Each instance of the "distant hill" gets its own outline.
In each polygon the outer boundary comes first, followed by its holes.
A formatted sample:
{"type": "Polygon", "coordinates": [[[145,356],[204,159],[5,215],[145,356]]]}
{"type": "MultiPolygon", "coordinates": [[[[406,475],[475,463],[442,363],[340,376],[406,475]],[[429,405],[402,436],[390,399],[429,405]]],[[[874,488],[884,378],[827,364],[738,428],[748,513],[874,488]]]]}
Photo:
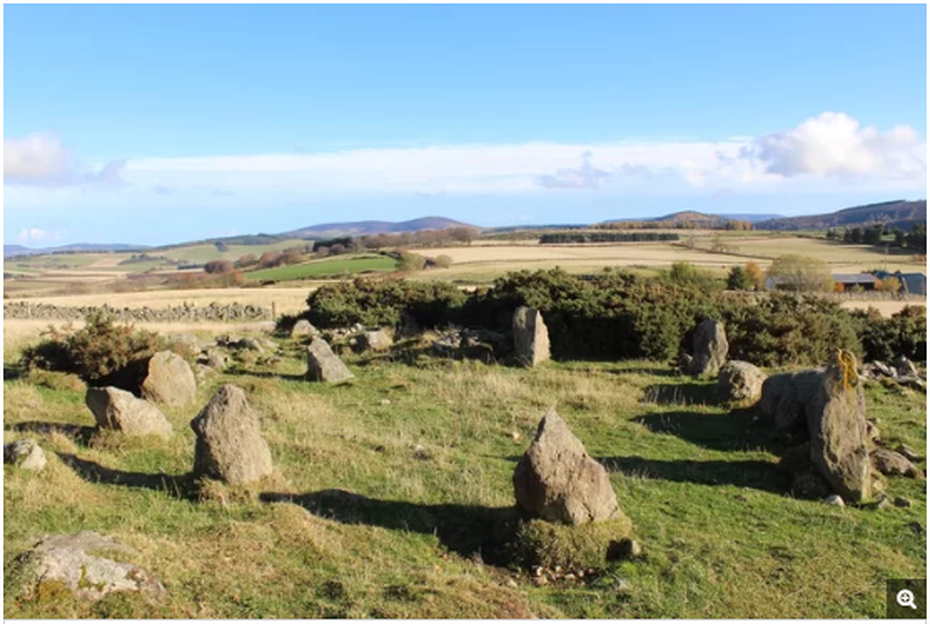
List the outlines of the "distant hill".
{"type": "Polygon", "coordinates": [[[473,225],[441,217],[425,217],[401,222],[375,221],[365,221],[318,224],[283,233],[282,235],[290,237],[320,239],[344,236],[358,236],[371,234],[413,232],[424,230],[440,230],[455,227],[465,227],[476,228],[473,225]]]}
{"type": "Polygon", "coordinates": [[[681,211],[672,214],[651,218],[624,218],[605,221],[600,225],[607,225],[627,223],[656,224],[654,226],[669,227],[680,227],[686,224],[693,227],[704,228],[719,228],[733,219],[718,215],[712,215],[694,211],[681,211]]]}
{"type": "Polygon", "coordinates": [[[28,255],[38,255],[60,253],[81,253],[104,252],[121,252],[140,251],[149,249],[149,246],[122,244],[100,244],[78,243],[74,244],[54,247],[38,248],[30,248],[19,245],[4,245],[4,258],[15,256],[28,255]]]}
{"type": "Polygon", "coordinates": [[[913,224],[926,223],[926,200],[909,201],[901,200],[885,202],[854,207],[827,214],[781,218],[762,221],[754,224],[754,229],[771,230],[792,230],[821,229],[882,223],[908,230],[913,224]]]}
{"type": "Polygon", "coordinates": [[[783,215],[777,214],[759,214],[743,213],[733,214],[727,213],[729,214],[719,214],[714,216],[716,216],[731,220],[746,221],[753,223],[769,220],[779,219],[783,218],[783,215]]]}

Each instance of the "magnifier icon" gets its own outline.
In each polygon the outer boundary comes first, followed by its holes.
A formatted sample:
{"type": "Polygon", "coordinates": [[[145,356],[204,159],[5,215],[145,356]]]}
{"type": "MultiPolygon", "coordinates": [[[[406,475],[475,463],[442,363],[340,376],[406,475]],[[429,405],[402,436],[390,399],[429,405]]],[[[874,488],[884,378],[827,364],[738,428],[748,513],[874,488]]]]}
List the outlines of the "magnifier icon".
{"type": "Polygon", "coordinates": [[[914,602],[914,596],[913,592],[907,589],[902,589],[897,593],[896,598],[896,602],[902,607],[909,607],[916,610],[917,608],[914,602]]]}

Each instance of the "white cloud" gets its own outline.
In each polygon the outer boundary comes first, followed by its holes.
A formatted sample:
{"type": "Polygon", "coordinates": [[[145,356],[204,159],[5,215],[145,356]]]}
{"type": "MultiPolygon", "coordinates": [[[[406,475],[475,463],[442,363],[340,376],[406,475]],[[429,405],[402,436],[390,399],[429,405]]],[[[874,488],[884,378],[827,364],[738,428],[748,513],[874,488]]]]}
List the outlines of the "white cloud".
{"type": "Polygon", "coordinates": [[[57,240],[61,237],[55,233],[51,233],[38,228],[23,228],[16,237],[16,240],[26,243],[41,243],[57,240]]]}
{"type": "Polygon", "coordinates": [[[72,151],[62,146],[60,138],[52,133],[35,133],[19,138],[4,138],[4,182],[9,183],[53,187],[76,185],[91,185],[99,187],[116,187],[122,185],[121,172],[127,163],[124,159],[108,162],[96,171],[83,164],[72,151]]]}
{"type": "Polygon", "coordinates": [[[926,145],[911,127],[897,126],[883,133],[872,127],[861,127],[858,121],[843,113],[827,112],[817,117],[809,119],[793,129],[761,136],[752,141],[742,152],[742,157],[759,163],[765,172],[783,177],[791,177],[809,175],[819,177],[837,177],[851,181],[868,178],[907,179],[925,178],[926,174],[926,145]]]}

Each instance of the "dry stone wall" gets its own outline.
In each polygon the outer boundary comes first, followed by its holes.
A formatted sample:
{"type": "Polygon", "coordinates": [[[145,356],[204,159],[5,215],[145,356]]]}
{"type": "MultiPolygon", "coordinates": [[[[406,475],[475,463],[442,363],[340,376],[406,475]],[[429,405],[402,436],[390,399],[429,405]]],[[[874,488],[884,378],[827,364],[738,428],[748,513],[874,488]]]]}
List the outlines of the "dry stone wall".
{"type": "Polygon", "coordinates": [[[224,304],[212,303],[200,306],[186,303],[181,305],[154,309],[146,306],[139,308],[100,306],[58,306],[50,304],[26,302],[4,303],[4,319],[30,319],[68,321],[83,320],[87,314],[99,310],[105,311],[113,315],[117,320],[127,322],[176,322],[209,321],[215,322],[230,321],[255,321],[272,319],[271,308],[247,304],[224,304]]]}

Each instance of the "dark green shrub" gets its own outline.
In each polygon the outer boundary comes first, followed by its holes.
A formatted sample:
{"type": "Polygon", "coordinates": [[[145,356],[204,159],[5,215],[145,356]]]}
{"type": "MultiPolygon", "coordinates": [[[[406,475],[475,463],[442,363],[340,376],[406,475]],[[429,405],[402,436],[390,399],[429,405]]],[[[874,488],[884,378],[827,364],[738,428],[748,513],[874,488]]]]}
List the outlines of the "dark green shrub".
{"type": "MultiPolygon", "coordinates": [[[[36,368],[76,374],[87,383],[97,385],[105,384],[120,376],[121,372],[151,357],[160,347],[157,334],[143,330],[136,330],[132,325],[117,325],[112,316],[100,309],[87,315],[85,327],[67,336],[57,332],[47,334],[46,340],[23,351],[23,362],[28,370],[36,368]]],[[[122,387],[126,385],[113,383],[122,387]]]]}
{"type": "Polygon", "coordinates": [[[902,355],[913,361],[926,361],[926,309],[922,306],[907,306],[887,319],[878,310],[871,308],[866,311],[856,311],[853,316],[857,321],[866,361],[879,360],[889,362],[902,355]]]}

